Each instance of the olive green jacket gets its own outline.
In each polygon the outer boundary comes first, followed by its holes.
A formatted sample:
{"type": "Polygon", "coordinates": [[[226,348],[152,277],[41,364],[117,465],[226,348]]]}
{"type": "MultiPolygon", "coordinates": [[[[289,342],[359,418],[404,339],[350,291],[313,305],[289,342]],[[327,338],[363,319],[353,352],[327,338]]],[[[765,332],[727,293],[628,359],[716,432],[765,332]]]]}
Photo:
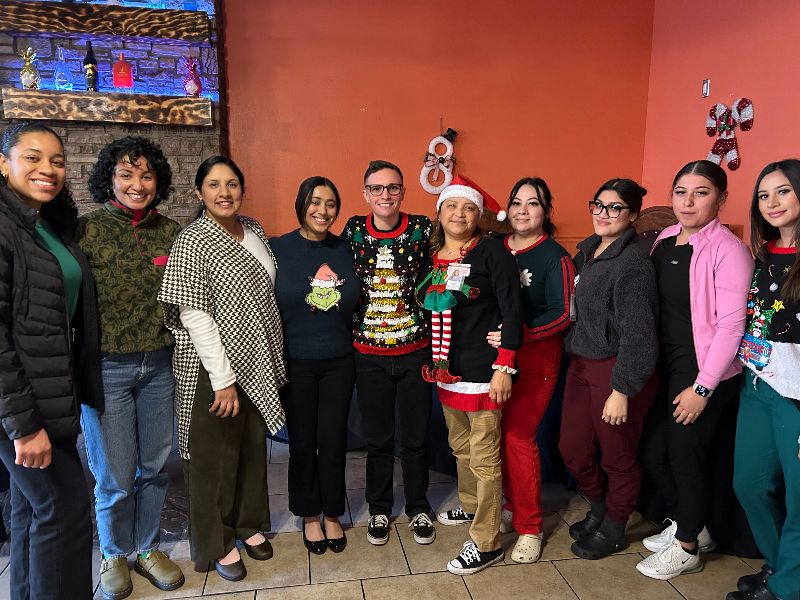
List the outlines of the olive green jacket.
{"type": "Polygon", "coordinates": [[[179,224],[153,210],[135,212],[113,201],[108,201],[101,208],[80,218],[78,233],[79,246],[86,255],[96,282],[102,353],[121,354],[152,351],[173,346],[173,337],[164,325],[162,310],[157,298],[170,249],[181,228],[179,224]]]}

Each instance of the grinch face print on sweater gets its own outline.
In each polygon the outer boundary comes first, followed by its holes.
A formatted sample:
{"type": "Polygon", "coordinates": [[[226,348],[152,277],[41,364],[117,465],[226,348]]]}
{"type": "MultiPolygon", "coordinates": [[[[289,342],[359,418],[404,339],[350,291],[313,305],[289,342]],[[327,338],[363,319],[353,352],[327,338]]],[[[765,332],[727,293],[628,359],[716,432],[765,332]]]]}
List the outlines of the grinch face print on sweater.
{"type": "Polygon", "coordinates": [[[305,297],[306,303],[310,305],[313,310],[317,310],[327,311],[334,307],[338,308],[342,296],[340,291],[336,288],[346,283],[344,279],[339,279],[336,273],[331,269],[327,263],[322,263],[314,277],[310,278],[311,290],[305,297]]]}

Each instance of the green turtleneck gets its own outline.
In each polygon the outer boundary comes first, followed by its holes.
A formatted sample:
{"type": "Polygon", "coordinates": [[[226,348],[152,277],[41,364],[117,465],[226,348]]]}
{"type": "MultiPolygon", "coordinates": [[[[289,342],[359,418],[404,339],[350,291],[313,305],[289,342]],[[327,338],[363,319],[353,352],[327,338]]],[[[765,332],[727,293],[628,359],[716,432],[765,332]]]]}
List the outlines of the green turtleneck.
{"type": "Polygon", "coordinates": [[[63,281],[69,320],[72,321],[77,304],[82,281],[82,273],[80,265],[51,227],[44,219],[40,218],[36,221],[35,230],[36,237],[41,241],[43,245],[56,259],[59,264],[63,281]]]}

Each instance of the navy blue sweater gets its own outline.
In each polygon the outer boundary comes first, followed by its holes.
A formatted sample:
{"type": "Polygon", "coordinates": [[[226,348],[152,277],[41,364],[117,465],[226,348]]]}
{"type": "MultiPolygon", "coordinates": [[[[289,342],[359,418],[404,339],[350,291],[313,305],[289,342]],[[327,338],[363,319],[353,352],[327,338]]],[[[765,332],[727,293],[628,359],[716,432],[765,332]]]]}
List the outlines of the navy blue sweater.
{"type": "Polygon", "coordinates": [[[270,239],[270,244],[278,265],[275,290],[284,330],[284,345],[286,357],[292,359],[325,359],[345,356],[353,352],[352,339],[353,313],[360,294],[360,281],[353,270],[350,244],[344,239],[330,233],[323,242],[315,242],[304,239],[296,230],[277,238],[270,239]]]}

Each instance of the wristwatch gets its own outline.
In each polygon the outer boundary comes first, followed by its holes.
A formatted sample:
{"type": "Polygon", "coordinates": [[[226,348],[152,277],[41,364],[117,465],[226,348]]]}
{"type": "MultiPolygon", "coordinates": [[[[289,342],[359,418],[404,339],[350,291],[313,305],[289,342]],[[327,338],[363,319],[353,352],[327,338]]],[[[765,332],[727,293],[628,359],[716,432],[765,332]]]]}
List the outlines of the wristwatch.
{"type": "Polygon", "coordinates": [[[705,398],[709,398],[713,394],[714,390],[701,385],[696,382],[693,387],[695,393],[700,396],[705,398]]]}

